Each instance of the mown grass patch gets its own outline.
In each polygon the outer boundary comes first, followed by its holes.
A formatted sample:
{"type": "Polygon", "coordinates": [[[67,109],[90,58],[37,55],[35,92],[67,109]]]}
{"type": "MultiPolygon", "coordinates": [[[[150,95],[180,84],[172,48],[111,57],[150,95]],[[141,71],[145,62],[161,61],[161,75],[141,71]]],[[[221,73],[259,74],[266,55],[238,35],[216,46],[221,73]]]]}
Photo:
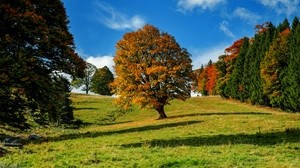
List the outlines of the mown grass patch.
{"type": "Polygon", "coordinates": [[[192,98],[184,102],[180,101],[174,101],[165,109],[169,118],[157,121],[158,115],[154,110],[134,108],[127,111],[120,110],[113,103],[114,98],[109,97],[85,95],[72,95],[74,103],[76,118],[80,119],[85,123],[78,129],[48,128],[37,128],[27,132],[42,135],[43,139],[39,142],[27,144],[23,149],[4,149],[10,151],[0,158],[0,167],[103,167],[296,167],[300,165],[300,114],[290,113],[284,113],[273,109],[254,106],[229,100],[224,100],[218,97],[206,97],[192,98]]]}

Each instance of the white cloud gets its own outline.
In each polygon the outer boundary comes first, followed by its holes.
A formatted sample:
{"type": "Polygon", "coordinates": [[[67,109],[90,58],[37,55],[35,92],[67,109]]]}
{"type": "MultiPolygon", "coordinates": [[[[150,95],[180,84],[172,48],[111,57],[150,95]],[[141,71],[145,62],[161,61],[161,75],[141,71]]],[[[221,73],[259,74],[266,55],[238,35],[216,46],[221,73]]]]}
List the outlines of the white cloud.
{"type": "Polygon", "coordinates": [[[221,31],[225,33],[228,37],[235,38],[234,34],[233,34],[229,28],[229,23],[226,21],[224,21],[220,23],[219,28],[221,31]]]}
{"type": "Polygon", "coordinates": [[[292,14],[299,13],[300,1],[300,0],[259,0],[259,2],[265,6],[269,7],[273,9],[279,14],[285,14],[289,16],[292,14]]]}
{"type": "Polygon", "coordinates": [[[78,49],[80,50],[75,51],[83,58],[87,58],[84,60],[94,65],[98,68],[104,68],[102,67],[106,66],[111,70],[109,71],[114,72],[114,70],[113,66],[115,65],[113,59],[114,57],[111,55],[110,54],[106,55],[102,55],[94,56],[87,54],[82,50],[78,49]]]}
{"type": "Polygon", "coordinates": [[[87,58],[86,61],[94,65],[98,68],[104,68],[102,67],[107,66],[110,70],[110,71],[114,72],[113,66],[114,66],[113,56],[91,56],[87,58]]]}
{"type": "Polygon", "coordinates": [[[179,0],[177,4],[178,8],[179,11],[184,12],[188,11],[192,11],[196,8],[198,7],[204,10],[208,9],[212,10],[213,9],[218,5],[224,3],[226,3],[226,0],[179,0]]]}
{"type": "Polygon", "coordinates": [[[227,44],[220,44],[222,45],[214,46],[214,47],[202,50],[200,49],[195,49],[191,51],[192,57],[192,61],[193,69],[197,69],[201,67],[202,64],[205,65],[211,60],[214,62],[216,62],[217,61],[219,56],[224,54],[224,49],[231,45],[227,44]]]}
{"type": "Polygon", "coordinates": [[[236,8],[233,14],[234,16],[239,18],[243,20],[245,20],[250,24],[257,24],[257,23],[261,18],[262,17],[244,8],[239,7],[237,8],[236,8]]]}
{"type": "Polygon", "coordinates": [[[146,21],[139,15],[135,15],[131,17],[128,17],[127,15],[117,11],[112,7],[110,5],[98,2],[98,3],[95,4],[95,9],[97,10],[98,16],[99,17],[98,20],[103,24],[108,27],[112,29],[119,30],[125,30],[127,29],[132,30],[136,30],[142,27],[146,24],[146,21]]]}

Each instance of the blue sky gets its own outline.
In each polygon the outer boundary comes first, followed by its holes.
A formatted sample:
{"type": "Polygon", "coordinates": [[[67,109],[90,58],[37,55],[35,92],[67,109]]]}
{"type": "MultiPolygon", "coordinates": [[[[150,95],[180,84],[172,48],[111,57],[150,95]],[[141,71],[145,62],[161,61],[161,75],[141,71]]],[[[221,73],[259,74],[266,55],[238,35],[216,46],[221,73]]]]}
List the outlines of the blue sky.
{"type": "Polygon", "coordinates": [[[169,34],[173,35],[182,48],[186,48],[192,56],[193,64],[193,69],[199,68],[202,64],[206,64],[210,59],[216,61],[219,56],[224,53],[224,49],[229,46],[235,41],[245,36],[249,37],[253,37],[255,31],[253,26],[269,21],[276,25],[281,22],[286,18],[291,22],[295,16],[300,16],[300,0],[63,0],[70,23],[70,30],[74,37],[76,50],[82,58],[95,65],[99,68],[106,65],[112,69],[114,64],[112,60],[115,52],[115,45],[122,37],[125,33],[137,30],[146,24],[150,24],[169,34]]]}

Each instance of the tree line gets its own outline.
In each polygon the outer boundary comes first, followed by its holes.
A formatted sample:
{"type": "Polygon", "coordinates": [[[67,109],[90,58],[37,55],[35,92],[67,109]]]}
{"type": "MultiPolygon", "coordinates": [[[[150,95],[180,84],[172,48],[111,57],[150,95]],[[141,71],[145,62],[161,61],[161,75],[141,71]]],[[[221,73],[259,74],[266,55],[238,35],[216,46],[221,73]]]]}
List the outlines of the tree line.
{"type": "Polygon", "coordinates": [[[235,99],[244,102],[250,102],[254,104],[264,105],[272,107],[280,108],[286,111],[300,111],[300,36],[300,29],[299,18],[295,17],[291,25],[286,18],[276,27],[270,22],[255,26],[256,32],[253,38],[244,37],[236,41],[229,47],[225,49],[225,54],[220,56],[217,62],[213,63],[211,61],[206,65],[195,71],[197,78],[197,90],[205,95],[211,95],[218,94],[225,98],[235,99]]]}

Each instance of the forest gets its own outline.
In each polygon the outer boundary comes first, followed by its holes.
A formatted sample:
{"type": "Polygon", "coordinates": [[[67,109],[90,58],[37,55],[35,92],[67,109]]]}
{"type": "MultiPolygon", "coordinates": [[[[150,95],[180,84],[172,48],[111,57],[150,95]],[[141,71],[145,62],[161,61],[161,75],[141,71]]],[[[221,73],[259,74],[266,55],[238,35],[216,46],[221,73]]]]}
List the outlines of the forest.
{"type": "Polygon", "coordinates": [[[224,98],[238,100],[244,102],[249,102],[253,104],[268,106],[276,108],[280,108],[285,111],[295,112],[300,111],[300,65],[300,29],[299,18],[295,17],[291,25],[286,18],[277,27],[270,22],[255,26],[256,31],[254,37],[244,37],[234,42],[232,45],[225,49],[225,54],[220,56],[216,62],[209,61],[208,64],[194,71],[197,77],[196,85],[195,89],[203,95],[219,95],[224,98]]]}

